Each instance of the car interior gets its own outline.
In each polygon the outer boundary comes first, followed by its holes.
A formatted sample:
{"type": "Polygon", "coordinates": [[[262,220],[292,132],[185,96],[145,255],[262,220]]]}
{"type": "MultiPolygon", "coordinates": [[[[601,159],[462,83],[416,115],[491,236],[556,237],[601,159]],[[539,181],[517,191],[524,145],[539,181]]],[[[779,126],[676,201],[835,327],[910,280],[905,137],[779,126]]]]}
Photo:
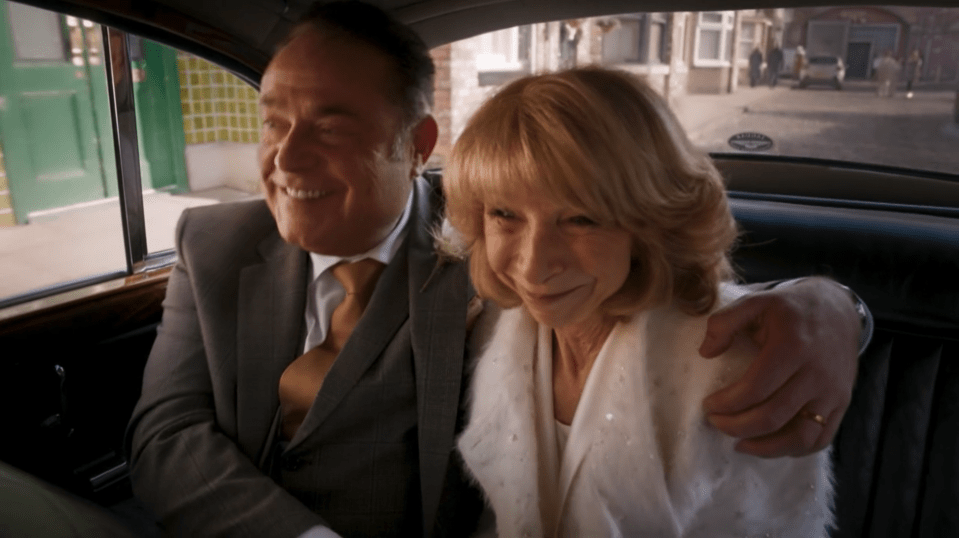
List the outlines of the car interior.
{"type": "MultiPolygon", "coordinates": [[[[728,184],[733,210],[744,234],[733,258],[739,276],[749,283],[819,275],[829,276],[854,290],[868,306],[876,323],[873,337],[861,360],[852,402],[832,446],[837,489],[835,537],[956,536],[959,529],[959,302],[959,166],[948,172],[814,158],[725,153],[714,157],[728,184]]],[[[148,253],[136,240],[137,221],[115,223],[129,234],[127,269],[108,278],[117,285],[92,287],[90,282],[69,282],[24,294],[0,304],[14,312],[0,317],[0,460],[107,508],[129,524],[149,530],[149,516],[132,498],[122,444],[124,430],[138,396],[143,369],[159,324],[167,276],[176,255],[171,252],[148,253]]],[[[172,46],[216,63],[255,87],[275,46],[310,2],[303,0],[149,0],[130,2],[103,0],[21,0],[27,4],[67,14],[172,46]]],[[[736,0],[605,0],[586,2],[571,0],[379,0],[382,5],[421,34],[430,47],[515,25],[616,13],[816,6],[816,0],[736,0]]],[[[117,142],[120,182],[139,182],[128,177],[122,142],[117,142]]],[[[136,191],[118,194],[136,213],[136,191]]],[[[950,7],[947,0],[927,0],[920,5],[950,7]]],[[[873,5],[854,0],[846,5],[873,5]]]]}

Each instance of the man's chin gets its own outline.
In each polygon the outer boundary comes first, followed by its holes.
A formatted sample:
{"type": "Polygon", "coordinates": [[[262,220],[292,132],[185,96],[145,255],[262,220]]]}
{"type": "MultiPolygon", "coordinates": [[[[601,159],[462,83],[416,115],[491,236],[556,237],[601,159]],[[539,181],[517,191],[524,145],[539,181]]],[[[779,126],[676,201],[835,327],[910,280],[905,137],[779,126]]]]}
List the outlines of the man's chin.
{"type": "Polygon", "coordinates": [[[310,237],[304,237],[297,235],[281,234],[285,241],[305,251],[323,255],[334,256],[344,256],[340,253],[342,249],[338,245],[332,244],[329,240],[325,241],[320,238],[310,237]]]}
{"type": "Polygon", "coordinates": [[[366,252],[370,247],[363,248],[363,242],[353,237],[344,237],[342,233],[345,227],[339,226],[325,233],[315,227],[307,232],[298,230],[284,230],[281,226],[280,233],[285,241],[308,252],[329,256],[347,257],[366,252]]]}

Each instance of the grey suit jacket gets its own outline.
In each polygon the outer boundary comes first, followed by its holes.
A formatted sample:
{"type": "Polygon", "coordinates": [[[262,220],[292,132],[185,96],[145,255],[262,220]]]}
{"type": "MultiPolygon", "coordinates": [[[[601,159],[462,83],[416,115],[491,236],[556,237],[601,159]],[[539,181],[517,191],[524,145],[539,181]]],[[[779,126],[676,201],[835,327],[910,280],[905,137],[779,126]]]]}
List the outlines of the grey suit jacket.
{"type": "Polygon", "coordinates": [[[382,276],[366,312],[329,373],[321,392],[296,436],[283,451],[275,444],[279,376],[302,349],[308,254],[282,240],[267,206],[261,201],[204,207],[184,212],[177,230],[179,260],[170,278],[161,327],[144,374],[143,392],[127,431],[134,490],[172,534],[192,536],[294,536],[317,524],[328,525],[345,536],[382,534],[439,536],[459,534],[474,521],[478,497],[466,484],[452,450],[454,433],[463,425],[460,404],[463,389],[466,304],[470,290],[463,264],[437,264],[428,230],[438,205],[428,183],[418,178],[407,240],[382,276]],[[405,425],[392,422],[405,405],[415,416],[405,425]],[[383,405],[383,420],[376,421],[376,405],[383,405]],[[380,436],[387,436],[392,448],[382,449],[380,436]],[[409,389],[412,399],[390,396],[409,389]],[[346,428],[355,412],[357,429],[346,428]],[[404,389],[403,368],[411,385],[404,389]],[[367,396],[383,394],[378,404],[367,396]]]}

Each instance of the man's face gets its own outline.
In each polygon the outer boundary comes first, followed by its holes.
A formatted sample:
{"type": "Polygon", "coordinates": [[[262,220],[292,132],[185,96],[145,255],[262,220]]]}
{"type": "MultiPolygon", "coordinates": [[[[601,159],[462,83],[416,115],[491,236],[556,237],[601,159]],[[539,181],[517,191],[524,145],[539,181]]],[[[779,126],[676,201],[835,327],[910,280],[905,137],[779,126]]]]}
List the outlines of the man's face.
{"type": "Polygon", "coordinates": [[[415,151],[409,137],[398,137],[401,127],[401,110],[386,97],[392,86],[392,67],[387,57],[367,45],[348,39],[332,39],[313,31],[305,31],[294,39],[273,58],[262,79],[260,103],[263,121],[259,157],[262,183],[267,203],[285,240],[308,251],[329,255],[346,256],[365,252],[385,238],[403,211],[411,188],[415,151]]]}

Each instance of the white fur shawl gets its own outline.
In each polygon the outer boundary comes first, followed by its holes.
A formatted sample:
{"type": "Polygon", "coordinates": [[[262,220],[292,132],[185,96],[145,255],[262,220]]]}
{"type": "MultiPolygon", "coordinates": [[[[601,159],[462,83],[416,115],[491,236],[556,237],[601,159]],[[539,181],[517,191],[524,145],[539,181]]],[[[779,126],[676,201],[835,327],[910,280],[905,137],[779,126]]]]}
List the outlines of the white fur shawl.
{"type": "MultiPolygon", "coordinates": [[[[474,330],[470,348],[476,363],[471,388],[470,420],[457,444],[470,471],[484,491],[495,514],[498,534],[503,537],[587,536],[780,537],[826,537],[826,526],[832,523],[832,483],[827,450],[804,458],[762,459],[734,452],[735,441],[708,425],[701,408],[703,397],[740,375],[756,352],[745,338],[720,358],[703,360],[697,351],[705,330],[705,317],[692,318],[671,307],[644,312],[615,327],[593,365],[576,411],[564,454],[557,453],[552,406],[550,334],[520,308],[504,311],[487,307],[474,330]]],[[[723,288],[724,303],[740,291],[729,284],[723,288]]]]}

